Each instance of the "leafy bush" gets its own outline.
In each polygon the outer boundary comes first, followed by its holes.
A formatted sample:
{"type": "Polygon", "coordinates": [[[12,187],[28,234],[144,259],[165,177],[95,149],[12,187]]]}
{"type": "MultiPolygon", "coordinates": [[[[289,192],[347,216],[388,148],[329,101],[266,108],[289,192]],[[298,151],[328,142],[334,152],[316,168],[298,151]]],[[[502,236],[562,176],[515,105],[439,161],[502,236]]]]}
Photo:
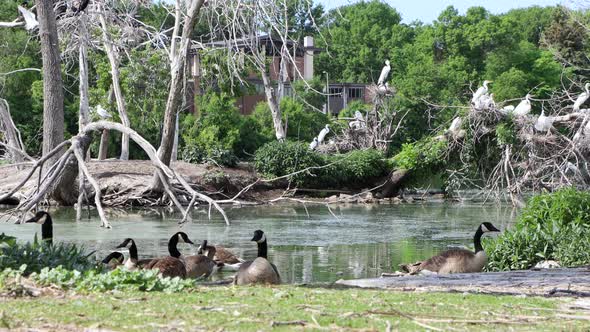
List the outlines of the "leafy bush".
{"type": "Polygon", "coordinates": [[[402,149],[397,155],[392,158],[396,166],[401,169],[410,170],[417,172],[421,170],[438,170],[439,167],[444,164],[444,160],[443,156],[447,148],[448,143],[444,140],[440,140],[430,137],[428,137],[414,143],[403,144],[402,149]]]}
{"type": "Polygon", "coordinates": [[[307,144],[289,141],[284,143],[276,142],[271,142],[257,151],[255,158],[255,166],[257,171],[268,177],[278,177],[313,167],[322,167],[333,163],[333,165],[320,169],[314,169],[294,175],[289,180],[300,186],[309,185],[324,187],[336,186],[341,187],[357,187],[365,185],[367,181],[384,174],[388,168],[381,153],[375,150],[363,150],[353,151],[343,155],[325,156],[309,149],[307,144]]]}
{"type": "Polygon", "coordinates": [[[366,150],[357,150],[341,155],[332,156],[328,158],[328,163],[338,162],[331,167],[327,168],[322,177],[323,183],[331,184],[336,186],[341,185],[345,185],[353,187],[360,187],[366,184],[367,181],[386,174],[388,168],[381,152],[372,149],[366,150]]]}
{"type": "Polygon", "coordinates": [[[38,271],[46,267],[53,267],[62,266],[66,269],[84,271],[96,267],[95,261],[90,257],[93,253],[87,254],[84,248],[73,244],[56,243],[52,245],[43,242],[38,242],[37,239],[32,243],[19,244],[4,235],[0,241],[0,270],[11,268],[12,269],[17,269],[26,264],[25,276],[38,271]]]}
{"type": "Polygon", "coordinates": [[[198,108],[200,112],[198,118],[191,114],[186,116],[182,123],[184,129],[182,136],[184,143],[181,155],[186,162],[202,162],[210,159],[223,166],[234,166],[237,160],[237,156],[241,156],[253,153],[263,142],[260,132],[256,127],[256,122],[248,119],[240,114],[235,104],[235,100],[224,94],[216,94],[210,93],[201,98],[198,108]]]}
{"type": "MultiPolygon", "coordinates": [[[[280,105],[283,122],[287,124],[287,138],[300,141],[311,142],[325,126],[329,122],[326,115],[310,108],[292,98],[282,98],[280,105]]],[[[251,116],[258,125],[262,134],[267,142],[275,140],[275,134],[272,116],[267,103],[259,103],[251,116]]]]}
{"type": "MultiPolygon", "coordinates": [[[[323,156],[309,149],[308,145],[303,143],[289,141],[283,142],[274,141],[265,145],[256,152],[255,157],[255,165],[256,171],[268,177],[279,177],[312,167],[320,167],[326,164],[323,156]]],[[[317,177],[318,171],[309,170],[290,177],[289,180],[298,185],[307,185],[317,183],[317,177]]]]}
{"type": "Polygon", "coordinates": [[[521,269],[527,269],[544,260],[557,260],[564,266],[572,267],[590,263],[590,193],[581,191],[571,188],[566,188],[550,194],[539,195],[531,198],[519,218],[514,228],[503,233],[496,239],[487,241],[486,250],[489,255],[488,269],[495,271],[521,269]]]}
{"type": "Polygon", "coordinates": [[[129,271],[121,268],[105,273],[101,273],[95,270],[90,270],[85,272],[73,271],[60,266],[52,269],[48,268],[42,269],[39,274],[32,275],[32,279],[42,285],[56,285],[65,289],[74,289],[84,291],[96,291],[101,292],[110,290],[131,291],[145,291],[149,292],[154,291],[177,292],[192,288],[195,281],[187,279],[185,280],[178,277],[172,278],[167,277],[165,278],[160,277],[157,270],[147,270],[129,271]]]}

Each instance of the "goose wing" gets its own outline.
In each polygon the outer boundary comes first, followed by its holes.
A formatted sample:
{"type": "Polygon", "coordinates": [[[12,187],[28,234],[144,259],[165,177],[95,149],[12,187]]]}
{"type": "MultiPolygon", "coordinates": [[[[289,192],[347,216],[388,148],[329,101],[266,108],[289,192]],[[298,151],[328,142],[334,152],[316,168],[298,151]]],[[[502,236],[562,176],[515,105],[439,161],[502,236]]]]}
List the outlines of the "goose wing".
{"type": "Polygon", "coordinates": [[[192,278],[199,278],[203,277],[206,278],[210,276],[213,272],[216,267],[216,263],[208,257],[203,255],[194,255],[183,258],[186,269],[187,277],[192,278]]]}
{"type": "Polygon", "coordinates": [[[145,269],[158,269],[163,277],[177,277],[186,278],[186,269],[184,263],[180,260],[173,257],[169,256],[163,258],[151,260],[145,267],[145,269]]]}
{"type": "Polygon", "coordinates": [[[452,249],[444,252],[438,255],[432,257],[420,264],[419,270],[428,270],[434,272],[445,272],[452,266],[459,264],[465,260],[472,259],[475,255],[472,251],[464,249],[452,249]]]}
{"type": "Polygon", "coordinates": [[[278,269],[266,259],[261,257],[259,257],[252,261],[246,262],[241,265],[235,278],[234,283],[238,285],[252,284],[255,283],[276,284],[280,284],[280,277],[278,273],[278,269]]]}
{"type": "Polygon", "coordinates": [[[216,251],[214,260],[221,262],[225,264],[235,264],[244,262],[244,260],[240,258],[232,252],[229,250],[221,246],[215,246],[216,251]]]}

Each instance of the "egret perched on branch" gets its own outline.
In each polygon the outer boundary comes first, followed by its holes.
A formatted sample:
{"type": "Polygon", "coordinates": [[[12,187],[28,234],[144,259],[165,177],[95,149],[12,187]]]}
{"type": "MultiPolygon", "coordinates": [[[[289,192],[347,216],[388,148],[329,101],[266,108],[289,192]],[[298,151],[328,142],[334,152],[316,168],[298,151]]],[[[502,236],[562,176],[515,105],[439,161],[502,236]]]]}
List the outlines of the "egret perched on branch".
{"type": "Polygon", "coordinates": [[[478,89],[474,94],[472,100],[472,104],[474,104],[475,105],[481,97],[488,93],[489,89],[488,88],[488,84],[492,83],[494,81],[490,81],[486,80],[483,82],[483,86],[478,89]]]}
{"type": "Polygon", "coordinates": [[[542,132],[549,132],[552,126],[554,121],[553,117],[549,117],[545,116],[544,111],[542,108],[542,112],[535,123],[534,127],[537,131],[542,132]]]}
{"type": "Polygon", "coordinates": [[[330,132],[329,125],[326,125],[324,129],[321,130],[317,138],[318,144],[321,144],[328,133],[330,132]]]}
{"type": "Polygon", "coordinates": [[[30,31],[37,27],[39,23],[36,19],[35,14],[30,11],[22,6],[18,6],[18,10],[22,15],[25,21],[25,29],[30,31]]]}
{"type": "Polygon", "coordinates": [[[362,114],[360,111],[356,111],[354,116],[354,120],[350,122],[349,123],[349,127],[353,129],[357,129],[364,128],[366,125],[362,114]]]}
{"type": "Polygon", "coordinates": [[[379,78],[377,83],[379,87],[380,86],[384,85],[387,78],[391,69],[389,60],[386,60],[385,62],[385,66],[383,67],[379,78]]]}
{"type": "Polygon", "coordinates": [[[318,142],[318,138],[316,137],[315,136],[312,142],[311,142],[309,146],[310,150],[315,150],[317,147],[319,143],[318,142]]]}
{"type": "Polygon", "coordinates": [[[513,114],[516,116],[523,116],[529,114],[532,108],[530,101],[530,97],[531,99],[533,97],[529,94],[527,94],[524,100],[520,102],[518,106],[514,109],[513,114]]]}
{"type": "Polygon", "coordinates": [[[574,112],[578,112],[579,111],[581,106],[585,103],[590,96],[590,83],[586,83],[585,86],[585,92],[584,92],[579,96],[574,104],[573,108],[574,112]]]}
{"type": "Polygon", "coordinates": [[[462,120],[459,116],[452,121],[452,122],[447,132],[454,133],[458,132],[462,125],[462,120]]]}
{"type": "Polygon", "coordinates": [[[106,119],[111,117],[111,116],[108,112],[108,111],[104,109],[101,105],[97,105],[95,109],[95,111],[102,119],[106,119]]]}

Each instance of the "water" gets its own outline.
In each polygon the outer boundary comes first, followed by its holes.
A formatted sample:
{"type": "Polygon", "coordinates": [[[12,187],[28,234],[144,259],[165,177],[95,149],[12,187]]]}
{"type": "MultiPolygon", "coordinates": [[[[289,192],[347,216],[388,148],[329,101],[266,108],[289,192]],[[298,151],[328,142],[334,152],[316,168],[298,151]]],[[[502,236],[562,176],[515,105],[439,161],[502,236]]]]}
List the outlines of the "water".
{"type": "MultiPolygon", "coordinates": [[[[176,224],[181,215],[163,210],[146,210],[108,211],[108,216],[113,226],[112,231],[99,228],[98,216],[93,215],[90,220],[76,223],[74,209],[60,209],[52,211],[54,226],[54,240],[84,244],[90,250],[97,250],[97,257],[103,257],[126,237],[132,237],[138,245],[140,257],[167,256],[167,241],[174,232],[182,230],[196,243],[206,238],[211,243],[224,245],[246,260],[256,258],[256,244],[249,241],[254,230],[261,229],[268,235],[270,260],[277,265],[284,282],[300,283],[332,282],[342,278],[359,278],[379,276],[383,272],[394,272],[400,263],[412,262],[426,258],[451,246],[472,246],[474,231],[481,222],[488,221],[503,229],[511,223],[516,213],[512,208],[490,205],[442,204],[404,205],[354,205],[333,207],[332,211],[336,217],[324,206],[313,206],[291,205],[248,207],[226,209],[232,225],[226,227],[219,215],[214,214],[209,221],[205,213],[195,213],[193,222],[180,227],[176,224]]],[[[35,224],[18,225],[0,222],[0,231],[14,236],[23,241],[32,241],[36,232],[40,234],[40,226],[35,224]]],[[[178,246],[184,254],[194,253],[195,248],[187,245],[178,246]]]]}

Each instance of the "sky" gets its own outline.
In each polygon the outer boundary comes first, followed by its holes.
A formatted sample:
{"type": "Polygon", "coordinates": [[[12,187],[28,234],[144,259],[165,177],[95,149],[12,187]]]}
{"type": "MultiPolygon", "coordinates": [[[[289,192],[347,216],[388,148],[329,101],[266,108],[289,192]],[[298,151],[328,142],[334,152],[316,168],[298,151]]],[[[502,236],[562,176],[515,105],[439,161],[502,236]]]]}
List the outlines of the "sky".
{"type": "MultiPolygon", "coordinates": [[[[572,0],[490,0],[486,1],[476,0],[382,0],[398,10],[402,15],[403,22],[408,23],[419,20],[425,23],[430,23],[437,18],[440,13],[447,7],[452,5],[456,8],[463,14],[469,7],[478,6],[482,6],[496,14],[505,12],[515,8],[520,8],[535,5],[544,6],[560,4],[568,5],[572,0]]],[[[326,9],[331,9],[339,6],[357,2],[356,0],[317,0],[314,2],[323,4],[326,9]]]]}

